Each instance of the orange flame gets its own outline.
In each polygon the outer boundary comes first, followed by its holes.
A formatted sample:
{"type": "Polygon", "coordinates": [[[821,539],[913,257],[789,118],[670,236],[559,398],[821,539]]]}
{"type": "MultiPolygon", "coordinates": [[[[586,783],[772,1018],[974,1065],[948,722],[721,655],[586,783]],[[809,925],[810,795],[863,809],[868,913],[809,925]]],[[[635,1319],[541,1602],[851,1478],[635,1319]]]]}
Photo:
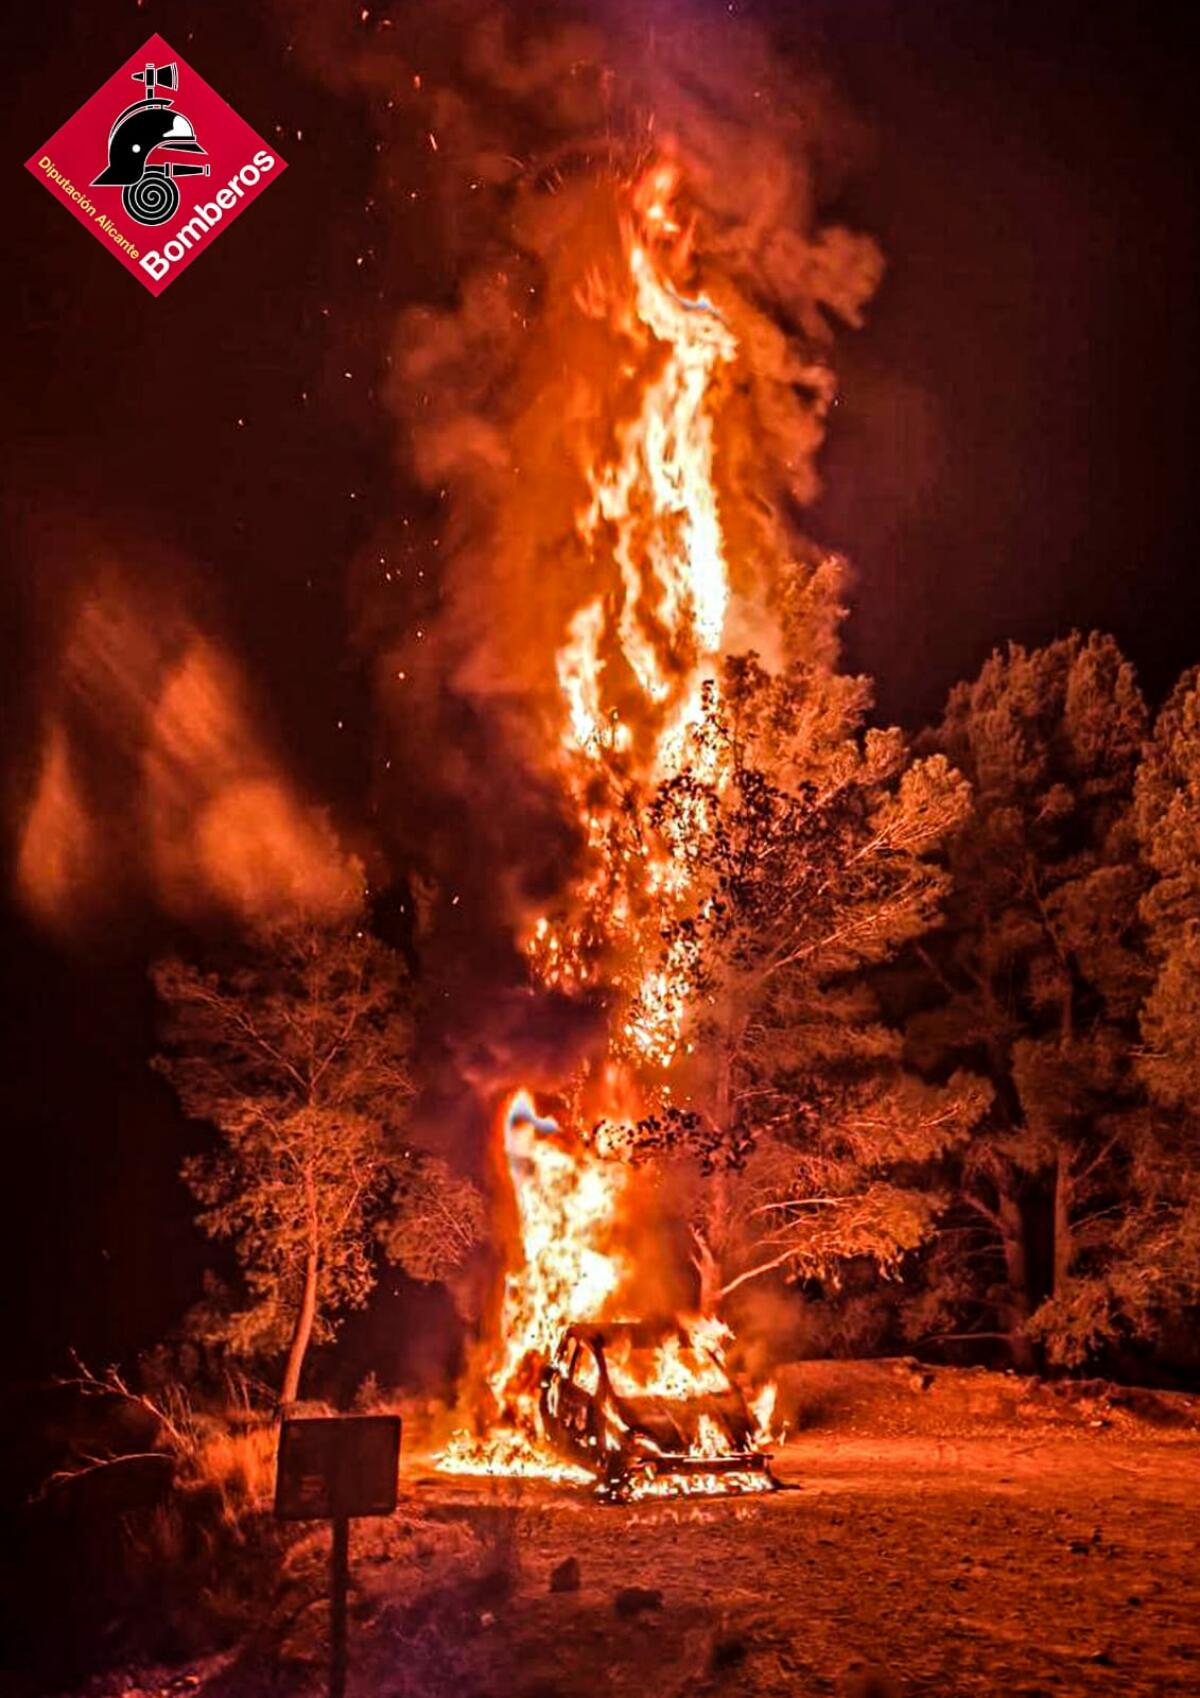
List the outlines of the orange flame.
{"type": "Polygon", "coordinates": [[[588,1474],[554,1458],[541,1444],[537,1399],[537,1368],[550,1358],[564,1329],[575,1320],[601,1315],[630,1271],[609,1245],[626,1177],[621,1170],[570,1148],[554,1119],[540,1117],[530,1093],[520,1089],[506,1103],[502,1118],[503,1149],[519,1219],[520,1257],[506,1275],[501,1305],[498,1354],[487,1379],[504,1421],[481,1445],[465,1433],[457,1433],[439,1463],[451,1472],[539,1474],[561,1479],[588,1479],[588,1474]]]}
{"type": "Polygon", "coordinates": [[[598,932],[610,953],[621,949],[636,963],[631,971],[607,970],[624,990],[627,1008],[614,1046],[638,1064],[669,1069],[684,1041],[689,989],[686,962],[678,953],[662,972],[636,966],[667,914],[687,896],[689,882],[680,865],[642,840],[628,841],[624,801],[632,786],[651,787],[696,761],[717,777],[715,756],[695,742],[707,695],[715,696],[731,581],[716,491],[714,429],[725,369],[737,358],[738,342],[713,302],[687,294],[676,281],[689,265],[690,237],[673,208],[680,185],[675,167],[658,163],[634,187],[623,227],[625,291],[610,299],[598,281],[580,300],[582,311],[612,315],[630,349],[631,365],[647,373],[636,412],[617,431],[612,455],[589,471],[590,500],[576,527],[589,558],[612,557],[619,567],[619,594],[588,599],[573,613],[555,665],[565,710],[560,762],[592,852],[592,867],[576,893],[577,919],[538,918],[526,942],[534,969],[547,984],[570,990],[594,978],[598,932]]]}
{"type": "MultiPolygon", "coordinates": [[[[563,726],[555,760],[581,824],[589,858],[567,916],[540,915],[525,940],[531,966],[543,983],[571,993],[603,977],[621,996],[605,1075],[614,1097],[630,1093],[629,1067],[664,1074],[685,1045],[691,990],[687,957],[679,951],[651,971],[664,921],[691,893],[683,861],[640,830],[635,799],[692,764],[719,781],[719,756],[698,737],[702,719],[715,694],[731,589],[715,472],[715,422],[738,342],[716,305],[685,289],[692,235],[675,209],[680,187],[675,167],[659,163],[634,184],[622,228],[624,272],[616,285],[594,272],[575,298],[584,315],[609,318],[627,354],[623,376],[632,379],[637,399],[614,428],[609,450],[587,469],[588,501],[576,517],[576,533],[599,583],[613,582],[612,592],[588,595],[569,616],[556,662],[563,726]]],[[[633,1270],[614,1242],[613,1227],[627,1201],[628,1175],[619,1165],[569,1138],[520,1090],[505,1107],[501,1134],[518,1217],[520,1253],[505,1282],[489,1386],[500,1416],[482,1440],[458,1432],[438,1464],[452,1471],[588,1478],[548,1450],[542,1431],[537,1377],[570,1324],[611,1318],[614,1302],[627,1299],[633,1270]]],[[[729,1335],[721,1322],[690,1319],[685,1336],[669,1337],[649,1356],[618,1344],[607,1353],[607,1374],[616,1395],[680,1402],[730,1390],[720,1355],[729,1335]]],[[[632,1495],[762,1488],[771,1481],[754,1470],[732,1473],[715,1469],[668,1478],[640,1477],[632,1495]]],[[[730,1439],[713,1418],[701,1413],[688,1448],[688,1461],[728,1459],[730,1439]]]]}
{"type": "Polygon", "coordinates": [[[603,1247],[619,1208],[626,1177],[620,1168],[571,1150],[561,1138],[556,1121],[539,1117],[531,1096],[522,1089],[510,1101],[504,1119],[504,1148],[519,1215],[522,1263],[507,1275],[502,1306],[503,1359],[493,1378],[493,1388],[501,1395],[529,1354],[551,1355],[564,1328],[574,1320],[601,1315],[629,1272],[617,1253],[603,1247]]]}

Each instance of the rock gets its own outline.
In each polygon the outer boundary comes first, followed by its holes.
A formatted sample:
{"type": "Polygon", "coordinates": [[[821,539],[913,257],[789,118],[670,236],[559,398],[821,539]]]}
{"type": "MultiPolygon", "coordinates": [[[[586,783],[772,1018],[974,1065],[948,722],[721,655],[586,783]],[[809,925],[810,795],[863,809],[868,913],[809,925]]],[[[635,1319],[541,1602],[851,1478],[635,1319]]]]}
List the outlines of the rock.
{"type": "Polygon", "coordinates": [[[550,1574],[549,1589],[552,1593],[574,1592],[580,1590],[581,1578],[580,1566],[577,1557],[571,1556],[554,1567],[550,1574]]]}
{"type": "Polygon", "coordinates": [[[713,1644],[709,1660],[710,1672],[716,1673],[738,1667],[745,1661],[749,1651],[749,1645],[744,1637],[734,1634],[720,1636],[713,1644]]]}
{"type": "Polygon", "coordinates": [[[614,1598],[614,1608],[617,1615],[626,1620],[646,1611],[656,1611],[662,1609],[663,1599],[662,1591],[658,1589],[630,1586],[618,1590],[614,1598]]]}
{"type": "Polygon", "coordinates": [[[485,1573],[467,1584],[464,1590],[475,1607],[484,1609],[504,1603],[509,1599],[514,1589],[515,1581],[513,1573],[506,1567],[497,1567],[485,1573]]]}
{"type": "Polygon", "coordinates": [[[899,1698],[899,1689],[885,1668],[866,1659],[854,1657],[843,1671],[837,1688],[840,1698],[899,1698]]]}

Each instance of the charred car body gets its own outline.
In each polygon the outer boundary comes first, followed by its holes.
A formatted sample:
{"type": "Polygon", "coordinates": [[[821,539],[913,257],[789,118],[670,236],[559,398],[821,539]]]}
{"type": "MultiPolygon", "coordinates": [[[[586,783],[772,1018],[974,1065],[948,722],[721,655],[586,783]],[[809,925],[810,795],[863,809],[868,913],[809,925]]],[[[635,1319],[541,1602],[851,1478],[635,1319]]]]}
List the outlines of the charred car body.
{"type": "Polygon", "coordinates": [[[601,1497],[619,1502],[659,1489],[687,1492],[690,1488],[724,1491],[758,1491],[776,1486],[767,1454],[756,1447],[754,1418],[718,1354],[694,1339],[680,1321],[576,1323],[565,1329],[551,1363],[542,1371],[539,1403],[546,1436],[563,1457],[595,1473],[601,1497]]]}

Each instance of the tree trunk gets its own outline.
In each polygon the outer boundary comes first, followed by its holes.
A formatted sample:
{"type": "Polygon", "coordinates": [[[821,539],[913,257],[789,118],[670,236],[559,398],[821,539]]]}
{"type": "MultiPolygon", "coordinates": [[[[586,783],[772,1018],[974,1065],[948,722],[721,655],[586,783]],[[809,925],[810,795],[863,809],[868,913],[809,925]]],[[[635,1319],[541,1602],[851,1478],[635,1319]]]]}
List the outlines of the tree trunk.
{"type": "Polygon", "coordinates": [[[707,1236],[702,1228],[693,1226],[692,1235],[694,1249],[691,1259],[699,1279],[698,1313],[704,1316],[715,1316],[721,1296],[722,1284],[720,1265],[710,1246],[707,1236]]]}
{"type": "Polygon", "coordinates": [[[1009,1297],[1006,1334],[1013,1365],[1020,1372],[1030,1373],[1036,1370],[1036,1356],[1026,1326],[1032,1310],[1025,1223],[1018,1200],[1002,1189],[998,1193],[997,1214],[999,1218],[1009,1297]]]}
{"type": "Polygon", "coordinates": [[[304,1287],[289,1350],[280,1396],[281,1408],[286,1409],[297,1400],[301,1371],[312,1333],[316,1310],[318,1259],[317,1250],[313,1246],[306,1255],[304,1287]]]}
{"type": "Polygon", "coordinates": [[[1071,1189],[1070,1152],[1060,1145],[1057,1152],[1055,1168],[1053,1230],[1053,1295],[1061,1296],[1069,1279],[1073,1257],[1073,1249],[1070,1219],[1071,1189]]]}

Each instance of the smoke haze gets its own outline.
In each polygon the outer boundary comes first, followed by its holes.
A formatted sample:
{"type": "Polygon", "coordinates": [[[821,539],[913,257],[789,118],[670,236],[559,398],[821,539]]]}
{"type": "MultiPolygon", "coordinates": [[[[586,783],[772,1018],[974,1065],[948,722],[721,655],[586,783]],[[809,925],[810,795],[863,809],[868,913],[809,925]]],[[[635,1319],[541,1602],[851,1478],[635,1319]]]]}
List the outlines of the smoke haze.
{"type": "Polygon", "coordinates": [[[587,598],[620,596],[616,563],[579,536],[591,468],[611,458],[654,371],[655,350],[633,366],[614,281],[623,264],[622,221],[633,183],[655,161],[677,170],[688,241],[687,295],[720,317],[738,343],[715,412],[715,473],[732,583],[725,646],[774,652],[781,578],[811,575],[819,557],[795,530],[795,513],[819,492],[816,459],[836,385],[831,363],[834,324],[857,325],[883,271],[872,240],[821,218],[862,151],[863,136],[817,69],[779,60],[762,31],[725,13],[612,5],[573,20],[558,7],[503,11],[471,1],[429,7],[401,30],[332,8],[282,7],[291,42],[315,73],[366,102],[380,129],[378,194],[411,229],[411,202],[423,204],[429,251],[410,259],[428,272],[427,302],[400,310],[387,367],[400,463],[428,491],[424,556],[437,562],[422,618],[394,620],[393,566],[411,539],[385,531],[355,573],[361,631],[373,657],[381,726],[389,757],[380,815],[439,892],[442,971],[474,1003],[481,975],[492,993],[523,976],[511,929],[564,888],[580,851],[578,832],[547,759],[563,714],[554,661],[573,616],[587,598]],[[396,125],[416,128],[427,140],[422,174],[395,171],[386,140],[396,125]]]}
{"type": "Polygon", "coordinates": [[[253,697],[235,661],[189,610],[185,570],[170,562],[158,588],[116,558],[84,569],[60,595],[41,694],[39,746],[18,822],[16,884],[28,908],[52,928],[68,932],[120,911],[130,900],[155,902],[169,914],[190,918],[221,910],[249,923],[297,910],[332,915],[352,907],[362,885],[362,869],[342,850],[324,813],[301,798],[274,759],[252,708],[253,697]]]}

